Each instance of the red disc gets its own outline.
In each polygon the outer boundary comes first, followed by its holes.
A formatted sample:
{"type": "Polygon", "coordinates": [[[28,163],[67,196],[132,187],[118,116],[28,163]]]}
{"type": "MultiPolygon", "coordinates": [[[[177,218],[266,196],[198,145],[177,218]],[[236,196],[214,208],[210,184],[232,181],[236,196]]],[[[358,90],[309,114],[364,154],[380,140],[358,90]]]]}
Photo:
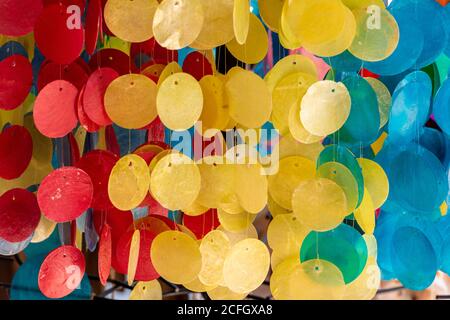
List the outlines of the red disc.
{"type": "Polygon", "coordinates": [[[220,225],[218,218],[216,209],[211,209],[203,214],[198,216],[194,216],[184,215],[183,218],[183,224],[188,228],[195,234],[198,239],[202,239],[206,234],[215,229],[220,225]]]}
{"type": "Polygon", "coordinates": [[[23,241],[30,237],[38,225],[40,218],[40,210],[35,195],[31,192],[24,189],[17,189],[19,188],[6,191],[0,198],[0,238],[14,243],[23,241]]]}
{"type": "Polygon", "coordinates": [[[110,83],[120,75],[112,68],[99,68],[91,74],[86,84],[83,96],[83,104],[84,110],[89,118],[100,126],[104,126],[112,124],[112,121],[106,113],[104,103],[104,98],[105,92],[110,83]]]}
{"type": "Polygon", "coordinates": [[[27,58],[21,55],[13,55],[1,61],[0,62],[0,109],[7,110],[15,109],[23,103],[28,95],[31,89],[33,78],[31,65],[27,58]]]}
{"type": "Polygon", "coordinates": [[[118,160],[118,157],[114,154],[108,151],[98,150],[94,150],[84,155],[75,166],[81,169],[89,175],[92,181],[93,187],[93,198],[91,206],[94,210],[105,210],[113,207],[108,194],[108,183],[110,174],[114,166],[118,160]]]}
{"type": "Polygon", "coordinates": [[[117,71],[121,75],[130,73],[130,65],[129,67],[130,61],[128,55],[121,51],[116,49],[106,48],[108,49],[103,49],[96,52],[91,58],[89,62],[89,66],[93,71],[101,67],[105,68],[106,67],[111,68],[117,71]]]}
{"type": "Polygon", "coordinates": [[[11,180],[20,177],[27,168],[32,158],[33,146],[32,138],[28,131],[25,127],[15,125],[6,128],[0,135],[0,178],[11,180]]]}
{"type": "Polygon", "coordinates": [[[46,297],[54,299],[65,297],[75,290],[80,284],[85,272],[85,259],[80,250],[73,246],[62,246],[50,252],[43,262],[39,271],[38,282],[39,289],[46,297]]]}
{"type": "Polygon", "coordinates": [[[53,62],[49,62],[42,66],[39,72],[37,86],[39,92],[48,84],[56,80],[65,80],[73,84],[79,91],[83,87],[86,82],[88,78],[88,74],[82,65],[81,65],[75,61],[69,65],[61,65],[53,62]]]}
{"type": "Polygon", "coordinates": [[[101,23],[101,4],[100,0],[91,0],[88,5],[86,17],[86,50],[88,54],[92,55],[95,51],[99,34],[101,23]]]}
{"type": "Polygon", "coordinates": [[[37,129],[45,136],[52,138],[57,138],[65,136],[76,127],[78,120],[76,110],[78,91],[76,87],[68,81],[62,80],[58,80],[52,82],[42,89],[35,101],[33,113],[34,121],[37,129]]]}
{"type": "Polygon", "coordinates": [[[183,71],[191,75],[199,82],[203,76],[208,75],[213,75],[213,70],[211,65],[207,58],[199,52],[195,51],[188,54],[185,59],[183,65],[183,71]]]}
{"type": "Polygon", "coordinates": [[[53,4],[44,8],[35,25],[34,33],[36,44],[39,49],[45,57],[59,64],[69,64],[75,60],[81,53],[83,49],[84,39],[84,31],[81,22],[81,13],[77,18],[77,14],[72,12],[69,7],[63,4],[53,4]]]}
{"type": "Polygon", "coordinates": [[[84,12],[85,6],[85,0],[43,0],[44,5],[45,7],[54,4],[62,4],[66,6],[75,5],[79,7],[81,12],[84,12]]]}
{"type": "Polygon", "coordinates": [[[64,167],[51,172],[48,176],[44,178],[38,190],[37,196],[40,209],[47,218],[58,223],[67,222],[75,219],[85,212],[89,208],[92,201],[93,193],[93,187],[91,179],[88,174],[79,168],[71,167],[64,167]]]}
{"type": "Polygon", "coordinates": [[[41,0],[2,0],[0,3],[0,34],[11,36],[20,36],[25,35],[33,31],[34,25],[43,8],[43,4],[41,0]]]}
{"type": "Polygon", "coordinates": [[[109,276],[110,272],[111,265],[112,243],[111,229],[108,224],[104,224],[101,232],[99,240],[98,261],[98,272],[101,284],[105,285],[109,276]]]}
{"type": "MultiPolygon", "coordinates": [[[[135,278],[135,280],[140,281],[148,281],[153,280],[159,278],[159,275],[156,271],[153,265],[151,260],[150,253],[151,246],[153,239],[158,235],[146,230],[140,230],[140,242],[138,263],[135,278]]],[[[126,271],[128,268],[128,263],[131,240],[134,230],[130,230],[122,235],[117,245],[116,257],[121,269],[126,271]]]]}
{"type": "Polygon", "coordinates": [[[98,125],[90,119],[87,115],[84,110],[83,103],[83,99],[84,87],[83,87],[80,92],[77,99],[77,110],[78,122],[79,120],[81,126],[88,132],[97,132],[100,128],[100,126],[98,125]]]}

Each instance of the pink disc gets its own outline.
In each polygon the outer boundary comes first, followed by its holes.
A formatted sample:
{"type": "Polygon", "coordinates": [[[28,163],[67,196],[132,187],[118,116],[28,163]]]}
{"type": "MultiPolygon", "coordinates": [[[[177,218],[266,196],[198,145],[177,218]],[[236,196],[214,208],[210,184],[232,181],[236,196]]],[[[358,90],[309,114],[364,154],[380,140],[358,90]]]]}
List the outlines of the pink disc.
{"type": "Polygon", "coordinates": [[[90,207],[93,196],[93,187],[91,179],[88,174],[79,168],[71,167],[65,167],[52,171],[48,176],[44,178],[38,190],[37,197],[40,209],[47,218],[58,223],[67,222],[75,219],[85,212],[90,207]]]}
{"type": "Polygon", "coordinates": [[[34,25],[43,8],[43,4],[41,0],[2,0],[0,3],[0,34],[17,37],[25,35],[33,31],[34,25]]]}
{"type": "Polygon", "coordinates": [[[100,126],[104,126],[112,124],[112,121],[106,113],[104,103],[104,98],[105,92],[110,83],[120,75],[112,68],[99,68],[91,74],[86,84],[83,96],[83,108],[89,118],[100,126]]]}
{"type": "MultiPolygon", "coordinates": [[[[153,239],[158,235],[146,230],[140,230],[140,242],[138,263],[135,278],[135,280],[140,281],[150,281],[159,278],[159,275],[155,269],[153,265],[151,260],[150,253],[151,246],[153,239]]],[[[120,269],[124,270],[128,270],[128,263],[131,240],[134,230],[130,230],[123,234],[119,241],[117,245],[116,256],[117,261],[120,265],[120,269]]]]}
{"type": "Polygon", "coordinates": [[[20,177],[27,168],[31,160],[33,151],[33,145],[32,138],[28,131],[25,127],[15,125],[6,128],[0,135],[0,178],[11,180],[20,177]]]}
{"type": "Polygon", "coordinates": [[[130,63],[129,56],[123,52],[116,49],[107,48],[98,51],[93,55],[89,61],[89,66],[91,70],[95,70],[99,68],[111,68],[117,71],[120,75],[124,75],[130,73],[130,63]]]}
{"type": "Polygon", "coordinates": [[[208,75],[213,75],[213,70],[211,65],[207,58],[199,52],[195,51],[188,54],[185,59],[183,65],[183,71],[193,76],[199,82],[203,76],[208,75]]]}
{"type": "Polygon", "coordinates": [[[183,215],[183,224],[188,228],[195,234],[198,239],[202,239],[206,234],[215,229],[220,225],[218,218],[216,209],[211,209],[201,215],[195,216],[183,215]]]}
{"type": "Polygon", "coordinates": [[[108,183],[110,174],[114,166],[119,158],[114,154],[108,151],[98,150],[94,150],[84,155],[78,162],[74,165],[87,173],[90,177],[93,185],[93,198],[91,206],[94,210],[105,210],[113,207],[108,194],[108,183]]]}
{"type": "Polygon", "coordinates": [[[97,132],[100,128],[100,126],[98,125],[90,119],[87,115],[84,110],[83,103],[83,99],[84,87],[83,87],[80,92],[77,99],[77,110],[78,122],[79,120],[81,126],[88,132],[97,132]]]}
{"type": "Polygon", "coordinates": [[[33,113],[34,121],[37,129],[45,136],[52,138],[58,138],[66,135],[76,127],[78,120],[76,110],[78,91],[76,87],[68,81],[62,80],[58,80],[52,82],[43,88],[36,98],[33,113]]]}
{"type": "Polygon", "coordinates": [[[86,50],[88,54],[92,55],[96,48],[98,38],[101,25],[101,14],[102,16],[101,1],[99,0],[90,0],[87,8],[86,21],[86,50]]]}
{"type": "Polygon", "coordinates": [[[84,39],[84,31],[81,22],[81,10],[79,16],[70,10],[71,6],[67,6],[63,4],[52,4],[44,8],[35,25],[34,34],[37,46],[45,57],[59,64],[69,64],[79,57],[83,49],[84,39]]]}
{"type": "Polygon", "coordinates": [[[13,55],[1,61],[0,62],[0,109],[7,110],[13,110],[22,104],[27,97],[31,89],[33,78],[31,65],[27,58],[21,55],[13,55]]]}
{"type": "Polygon", "coordinates": [[[99,240],[98,261],[98,272],[101,284],[105,285],[109,276],[110,272],[111,265],[112,243],[111,226],[110,228],[108,224],[104,224],[101,232],[99,240]]]}
{"type": "Polygon", "coordinates": [[[40,218],[40,211],[36,197],[33,193],[24,189],[17,189],[19,188],[6,191],[0,198],[0,238],[14,243],[23,241],[30,237],[38,225],[40,218]]]}
{"type": "Polygon", "coordinates": [[[68,246],[62,246],[50,252],[43,262],[39,271],[38,284],[40,291],[48,298],[55,299],[65,297],[78,288],[85,272],[85,259],[80,250],[73,246],[66,245],[68,246]]]}
{"type": "Polygon", "coordinates": [[[39,73],[37,83],[38,91],[40,91],[48,84],[54,81],[59,80],[65,80],[71,83],[79,90],[83,87],[86,82],[88,78],[88,74],[84,68],[80,64],[75,61],[69,65],[61,65],[53,62],[49,62],[42,66],[39,73]]]}

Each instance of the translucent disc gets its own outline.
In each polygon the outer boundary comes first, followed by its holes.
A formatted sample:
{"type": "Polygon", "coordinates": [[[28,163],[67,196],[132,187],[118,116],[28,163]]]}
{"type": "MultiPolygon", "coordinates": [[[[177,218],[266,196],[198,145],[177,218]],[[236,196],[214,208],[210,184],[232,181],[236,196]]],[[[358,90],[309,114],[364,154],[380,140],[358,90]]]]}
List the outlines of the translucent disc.
{"type": "Polygon", "coordinates": [[[202,257],[197,242],[187,235],[178,231],[167,231],[158,235],[153,241],[151,249],[151,259],[154,266],[158,273],[166,280],[176,284],[188,283],[196,278],[201,270],[202,262],[202,257]]]}
{"type": "Polygon", "coordinates": [[[250,4],[249,0],[234,0],[233,17],[233,25],[235,40],[238,44],[242,45],[246,42],[249,31],[250,21],[250,4]]]}
{"type": "Polygon", "coordinates": [[[345,292],[344,299],[349,300],[370,300],[374,298],[380,286],[381,278],[381,273],[376,261],[376,257],[369,256],[365,267],[360,275],[353,281],[346,286],[345,292]]]}
{"type": "Polygon", "coordinates": [[[300,118],[301,108],[301,103],[297,102],[292,105],[289,109],[288,119],[289,131],[292,137],[297,141],[303,144],[310,144],[318,142],[324,139],[324,137],[314,135],[307,131],[304,127],[302,122],[300,118]]]}
{"type": "Polygon", "coordinates": [[[371,197],[369,192],[365,188],[364,196],[362,201],[358,208],[355,210],[354,215],[355,218],[362,230],[367,234],[371,234],[374,232],[375,224],[375,208],[371,197]]]}
{"type": "Polygon", "coordinates": [[[162,289],[160,283],[156,280],[151,280],[153,281],[144,282],[142,281],[137,283],[136,285],[131,292],[129,298],[129,300],[162,300],[162,289]]]}
{"type": "Polygon", "coordinates": [[[302,181],[294,191],[292,199],[292,206],[295,214],[304,225],[312,230],[323,231],[331,230],[340,224],[347,214],[347,200],[344,192],[340,186],[331,180],[322,178],[317,178],[309,180],[302,181]]]}
{"type": "Polygon", "coordinates": [[[210,286],[216,286],[222,281],[223,273],[223,265],[226,257],[231,247],[230,242],[226,234],[219,230],[215,230],[208,233],[202,240],[200,244],[200,250],[202,257],[202,267],[198,277],[203,284],[210,286]]]}
{"type": "Polygon", "coordinates": [[[257,214],[252,214],[245,212],[234,214],[229,213],[221,209],[218,209],[218,215],[219,221],[222,227],[226,230],[232,232],[242,232],[248,229],[255,219],[257,214]]]}
{"type": "Polygon", "coordinates": [[[254,239],[247,239],[241,241],[234,245],[225,260],[223,272],[224,274],[224,283],[229,289],[237,293],[247,293],[252,291],[259,287],[266,277],[270,266],[270,255],[268,249],[261,241],[254,239]]]}
{"type": "Polygon", "coordinates": [[[203,97],[202,90],[198,82],[191,75],[184,73],[175,73],[167,78],[161,85],[158,91],[157,100],[157,108],[159,117],[166,127],[173,130],[178,130],[180,131],[188,129],[193,126],[200,117],[203,106],[203,97]]]}
{"type": "Polygon", "coordinates": [[[388,196],[389,192],[389,183],[388,178],[384,170],[379,164],[374,161],[368,159],[362,158],[357,158],[358,162],[361,167],[364,180],[364,184],[367,191],[370,195],[373,202],[373,206],[376,208],[380,208],[386,200],[388,196]]]}
{"type": "Polygon", "coordinates": [[[371,85],[377,96],[379,113],[380,113],[380,128],[384,127],[387,122],[388,121],[392,103],[391,95],[387,87],[379,80],[375,78],[370,77],[366,77],[365,80],[371,85]]]}

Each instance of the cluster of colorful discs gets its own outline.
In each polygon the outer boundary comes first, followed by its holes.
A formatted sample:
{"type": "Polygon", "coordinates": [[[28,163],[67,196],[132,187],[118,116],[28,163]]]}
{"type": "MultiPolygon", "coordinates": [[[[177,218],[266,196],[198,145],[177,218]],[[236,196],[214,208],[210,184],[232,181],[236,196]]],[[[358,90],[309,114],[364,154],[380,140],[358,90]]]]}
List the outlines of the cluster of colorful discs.
{"type": "Polygon", "coordinates": [[[446,215],[449,198],[450,130],[450,82],[447,78],[450,67],[450,28],[446,24],[450,9],[434,0],[392,0],[387,8],[382,0],[132,0],[79,1],[3,0],[0,16],[0,255],[13,255],[28,249],[29,259],[17,272],[10,296],[23,297],[25,287],[52,299],[77,297],[77,288],[87,288],[86,263],[82,250],[97,251],[99,281],[106,286],[112,268],[134,286],[129,299],[155,300],[164,298],[159,277],[194,292],[206,292],[211,299],[244,299],[268,279],[274,299],[373,299],[382,279],[397,279],[406,287],[418,291],[431,285],[439,269],[450,274],[450,219],[446,215]],[[228,51],[243,67],[226,65],[228,51]],[[23,285],[23,274],[32,274],[32,282],[23,285]],[[216,61],[226,64],[222,73],[216,69],[216,61]],[[260,225],[266,216],[271,219],[267,227],[260,225]],[[283,57],[281,46],[292,51],[283,57]],[[277,133],[266,134],[273,125],[277,133]]]}

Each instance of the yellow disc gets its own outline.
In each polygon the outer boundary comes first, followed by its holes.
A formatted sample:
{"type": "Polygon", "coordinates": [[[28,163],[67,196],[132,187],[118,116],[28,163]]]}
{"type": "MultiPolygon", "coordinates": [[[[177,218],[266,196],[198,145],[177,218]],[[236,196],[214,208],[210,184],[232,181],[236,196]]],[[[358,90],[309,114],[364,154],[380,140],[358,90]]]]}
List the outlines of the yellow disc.
{"type": "Polygon", "coordinates": [[[247,293],[236,293],[230,290],[229,288],[221,286],[220,286],[206,292],[211,300],[244,300],[247,295],[247,293]]]}
{"type": "Polygon", "coordinates": [[[184,283],[183,286],[187,289],[193,292],[201,293],[204,292],[215,289],[218,286],[208,286],[204,284],[200,281],[198,277],[197,276],[194,280],[188,283],[184,283]]]}
{"type": "Polygon", "coordinates": [[[204,14],[202,5],[199,0],[164,0],[159,5],[156,11],[153,22],[153,31],[155,39],[160,45],[171,50],[178,50],[188,46],[198,37],[203,26],[204,20],[204,14]]]}
{"type": "Polygon", "coordinates": [[[218,208],[222,202],[229,195],[233,192],[234,180],[234,170],[233,165],[226,164],[222,156],[210,156],[202,159],[202,161],[198,165],[201,177],[201,187],[197,201],[203,206],[210,208],[218,208]]]}
{"type": "Polygon", "coordinates": [[[359,197],[358,186],[356,179],[348,168],[342,164],[337,162],[327,162],[319,167],[317,170],[317,176],[323,178],[329,179],[333,181],[339,185],[343,190],[346,196],[347,202],[347,213],[349,214],[353,212],[357,206],[359,197]]]}
{"type": "Polygon", "coordinates": [[[376,258],[378,254],[378,247],[377,240],[373,234],[365,234],[362,236],[367,246],[368,256],[376,258]]]}
{"type": "Polygon", "coordinates": [[[141,73],[142,74],[147,76],[148,77],[160,77],[160,76],[162,72],[165,68],[165,65],[163,64],[153,64],[144,69],[141,73]]]}
{"type": "Polygon", "coordinates": [[[383,131],[376,141],[371,144],[371,148],[376,156],[383,147],[384,143],[386,140],[388,136],[388,134],[387,133],[383,131]]]}
{"type": "Polygon", "coordinates": [[[351,45],[348,49],[355,57],[365,61],[380,61],[385,59],[391,55],[397,47],[400,37],[399,28],[395,19],[386,9],[379,8],[375,13],[368,12],[367,9],[354,9],[353,14],[356,20],[356,35],[351,45]]]}
{"type": "Polygon", "coordinates": [[[310,86],[306,93],[303,97],[301,101],[300,119],[305,129],[312,134],[319,136],[325,136],[333,133],[341,128],[349,117],[351,105],[351,100],[349,92],[343,83],[326,80],[317,82],[310,86]]]}
{"type": "Polygon", "coordinates": [[[139,260],[140,242],[140,233],[139,229],[136,229],[133,234],[133,235],[131,239],[129,255],[128,264],[128,269],[127,273],[128,283],[130,285],[133,283],[136,273],[138,261],[139,260]]]}
{"type": "Polygon", "coordinates": [[[50,236],[53,232],[55,228],[57,223],[48,219],[43,215],[42,214],[39,223],[34,232],[31,241],[31,243],[39,243],[49,238],[50,236]]]}
{"type": "Polygon", "coordinates": [[[157,88],[155,83],[146,76],[137,74],[128,74],[119,77],[110,83],[105,93],[104,102],[106,112],[113,122],[122,127],[128,129],[140,129],[149,124],[157,117],[156,108],[156,98],[157,88]]]}
{"type": "Polygon", "coordinates": [[[104,10],[104,17],[106,24],[111,32],[119,38],[128,42],[143,42],[153,37],[152,25],[155,12],[159,3],[155,0],[107,0],[104,10]]]}
{"type": "Polygon", "coordinates": [[[273,153],[275,154],[279,154],[279,159],[282,159],[286,157],[297,155],[309,159],[314,162],[316,162],[319,155],[322,151],[324,149],[323,145],[319,142],[311,144],[305,144],[298,141],[294,139],[292,135],[289,134],[280,138],[279,143],[274,146],[273,153]]]}
{"type": "Polygon", "coordinates": [[[149,170],[150,174],[152,173],[157,163],[163,158],[167,155],[173,153],[179,153],[175,150],[171,149],[167,149],[158,153],[151,161],[149,165],[149,170]]]}
{"type": "Polygon", "coordinates": [[[365,187],[370,195],[373,202],[374,209],[379,208],[383,205],[387,198],[389,193],[389,182],[386,174],[382,167],[377,163],[369,159],[361,158],[357,158],[358,162],[361,168],[364,179],[364,183],[365,187]]]}
{"type": "Polygon", "coordinates": [[[350,283],[346,285],[344,299],[349,300],[370,300],[374,298],[380,286],[381,277],[381,273],[379,268],[374,257],[369,256],[365,267],[359,276],[354,280],[350,283]]]}
{"type": "Polygon", "coordinates": [[[274,218],[270,223],[267,232],[267,238],[268,244],[271,248],[273,250],[288,256],[291,255],[298,255],[302,243],[311,230],[303,225],[297,217],[293,214],[286,214],[284,215],[280,215],[274,218]]]}
{"type": "Polygon", "coordinates": [[[445,216],[447,215],[448,207],[447,203],[444,200],[443,203],[441,205],[439,209],[440,209],[441,216],[445,216]]]}
{"type": "Polygon", "coordinates": [[[226,234],[219,230],[213,230],[206,235],[202,240],[200,246],[200,250],[202,257],[202,267],[198,277],[203,284],[209,286],[218,286],[223,277],[223,267],[225,259],[231,247],[230,242],[226,234]]]}
{"type": "Polygon", "coordinates": [[[150,190],[155,199],[163,206],[170,210],[178,210],[189,207],[196,199],[199,193],[201,183],[201,179],[198,167],[190,158],[180,153],[172,153],[167,155],[158,162],[151,174],[150,190]]]}
{"type": "Polygon", "coordinates": [[[303,44],[320,44],[329,42],[335,40],[341,33],[344,27],[346,18],[345,9],[340,0],[304,0],[302,1],[286,1],[282,13],[283,18],[295,36],[301,40],[303,44]]]}
{"type": "Polygon", "coordinates": [[[315,163],[308,159],[298,156],[291,156],[280,160],[278,172],[274,175],[268,176],[269,188],[269,192],[274,201],[284,208],[292,210],[292,196],[295,189],[296,189],[300,182],[314,178],[316,171],[315,163]]]}
{"type": "Polygon", "coordinates": [[[386,7],[383,1],[384,0],[342,0],[343,4],[349,8],[351,10],[359,8],[366,8],[370,6],[371,5],[375,5],[383,9],[386,7]]]}
{"type": "Polygon", "coordinates": [[[279,32],[281,15],[282,10],[284,2],[284,0],[259,0],[258,2],[259,12],[262,19],[269,29],[275,32],[279,32]]]}
{"type": "Polygon", "coordinates": [[[235,192],[227,195],[221,199],[219,204],[218,207],[219,208],[231,214],[237,214],[241,213],[245,211],[240,204],[239,199],[235,192]]]}
{"type": "Polygon", "coordinates": [[[257,128],[261,126],[270,119],[271,111],[271,97],[266,84],[260,77],[251,71],[243,70],[232,75],[231,75],[225,85],[225,90],[227,97],[230,117],[240,124],[248,128],[257,128]]]}
{"type": "Polygon", "coordinates": [[[192,238],[193,240],[197,241],[197,238],[195,234],[187,227],[183,225],[179,224],[177,224],[178,231],[180,231],[185,234],[192,238]]]}
{"type": "Polygon", "coordinates": [[[293,258],[297,258],[298,260],[298,249],[296,253],[292,252],[288,252],[273,250],[271,256],[271,267],[272,271],[276,269],[281,263],[287,259],[293,258]]]}
{"type": "Polygon", "coordinates": [[[205,207],[198,203],[198,200],[195,200],[191,205],[186,208],[182,209],[183,213],[190,216],[197,216],[201,215],[210,209],[206,207],[205,207]]]}
{"type": "Polygon", "coordinates": [[[286,32],[286,28],[280,28],[279,37],[280,42],[281,46],[287,49],[293,50],[296,49],[301,48],[301,43],[299,40],[294,37],[290,31],[286,32]],[[286,36],[285,33],[289,33],[289,36],[286,36]]]}
{"type": "Polygon", "coordinates": [[[258,239],[258,234],[256,229],[253,224],[251,224],[248,229],[244,230],[240,232],[231,232],[224,229],[223,226],[220,226],[216,229],[225,233],[227,236],[230,242],[231,246],[233,246],[237,243],[243,240],[248,239],[258,239]]]}
{"type": "Polygon", "coordinates": [[[292,199],[292,205],[294,213],[305,226],[315,231],[325,231],[333,229],[341,223],[347,214],[347,202],[345,194],[341,187],[332,180],[321,178],[317,178],[301,182],[295,190],[292,199]]]}
{"type": "Polygon", "coordinates": [[[227,43],[226,46],[227,48],[235,58],[248,64],[256,64],[263,60],[266,55],[268,51],[268,36],[263,24],[253,13],[250,13],[249,28],[247,37],[244,43],[242,44],[239,43],[236,38],[227,43]]]}
{"type": "Polygon", "coordinates": [[[301,103],[297,102],[290,106],[288,116],[288,121],[289,131],[292,136],[296,140],[304,144],[311,144],[316,143],[323,140],[325,138],[322,136],[318,136],[314,135],[305,129],[302,123],[300,118],[301,108],[301,103]]]}
{"type": "Polygon", "coordinates": [[[375,226],[375,210],[372,199],[368,190],[364,187],[364,195],[361,203],[354,213],[354,217],[363,231],[367,234],[373,234],[375,226]]]}
{"type": "Polygon", "coordinates": [[[182,131],[188,129],[193,126],[200,117],[203,106],[203,96],[201,87],[194,77],[186,73],[175,73],[167,78],[161,85],[158,91],[156,102],[158,114],[165,126],[172,130],[182,131]]]}
{"type": "Polygon", "coordinates": [[[257,215],[246,212],[236,214],[232,214],[225,211],[221,209],[218,209],[218,218],[221,225],[225,230],[232,232],[242,232],[248,229],[255,219],[257,215]]]}
{"type": "Polygon", "coordinates": [[[235,37],[235,41],[239,44],[242,45],[246,42],[249,31],[250,23],[250,4],[249,0],[234,0],[233,19],[233,28],[235,37]]]}
{"type": "Polygon", "coordinates": [[[268,184],[266,176],[262,174],[264,170],[260,164],[252,164],[234,165],[235,174],[235,178],[234,180],[235,184],[234,188],[240,204],[245,211],[255,214],[263,210],[267,203],[267,198],[268,184]]]}
{"type": "Polygon", "coordinates": [[[273,200],[269,192],[268,199],[268,209],[272,216],[274,218],[279,215],[289,214],[292,213],[292,210],[286,209],[281,206],[273,200]]]}
{"type": "MultiPolygon", "coordinates": [[[[227,108],[225,107],[224,88],[224,84],[218,77],[211,75],[205,75],[199,82],[203,95],[203,107],[200,119],[202,125],[203,135],[205,135],[206,130],[213,129],[224,130],[226,127],[230,119],[227,108]]],[[[206,136],[210,138],[211,134],[206,136]]]]}
{"type": "Polygon", "coordinates": [[[191,282],[197,277],[201,269],[202,259],[198,243],[187,235],[178,231],[167,231],[162,233],[161,233],[153,240],[150,253],[151,253],[151,260],[157,272],[165,279],[175,284],[182,284],[191,282]]]}
{"type": "Polygon", "coordinates": [[[157,86],[158,90],[159,88],[164,81],[165,80],[170,76],[176,73],[180,73],[183,72],[182,69],[177,62],[172,62],[168,64],[167,64],[164,69],[161,73],[158,80],[157,86]]]}
{"type": "Polygon", "coordinates": [[[301,100],[311,85],[317,81],[315,77],[309,74],[298,72],[289,75],[281,79],[276,85],[272,93],[272,110],[271,121],[275,128],[279,130],[281,135],[286,135],[289,131],[289,115],[290,107],[294,104],[300,103],[301,100]]]}
{"type": "Polygon", "coordinates": [[[379,80],[371,77],[367,77],[363,79],[365,79],[371,86],[374,90],[377,96],[379,112],[380,114],[380,129],[385,126],[389,118],[392,102],[392,98],[388,88],[379,80]]]}
{"type": "Polygon", "coordinates": [[[195,41],[191,45],[191,47],[202,50],[212,49],[228,42],[234,37],[233,22],[233,16],[234,0],[217,0],[213,1],[209,0],[200,0],[203,8],[204,18],[203,28],[195,41]]]}
{"type": "Polygon", "coordinates": [[[129,300],[162,300],[162,289],[160,283],[156,280],[151,280],[153,281],[142,282],[138,282],[131,292],[129,298],[129,300]]]}
{"type": "Polygon", "coordinates": [[[301,264],[298,257],[293,257],[284,261],[277,266],[272,275],[270,281],[270,287],[273,297],[277,300],[338,300],[343,298],[345,291],[345,285],[342,273],[335,265],[327,261],[318,259],[307,261],[301,264]]]}
{"type": "Polygon", "coordinates": [[[130,154],[123,157],[116,163],[111,172],[108,184],[108,191],[109,197],[113,205],[120,210],[125,211],[136,208],[144,199],[148,193],[148,191],[150,180],[150,176],[146,162],[140,157],[134,154],[130,154]]]}
{"type": "Polygon", "coordinates": [[[247,239],[241,241],[234,245],[225,260],[223,269],[224,277],[224,282],[229,289],[237,293],[247,293],[252,291],[259,287],[264,281],[270,268],[270,255],[268,250],[264,243],[255,239],[247,239]]]}
{"type": "Polygon", "coordinates": [[[352,43],[356,33],[356,23],[355,18],[352,13],[347,7],[343,7],[346,17],[344,26],[340,33],[340,35],[334,39],[328,42],[316,44],[308,43],[310,44],[304,44],[305,48],[310,52],[316,55],[324,57],[329,57],[337,55],[343,52],[350,47],[352,43]]]}
{"type": "Polygon", "coordinates": [[[279,81],[288,75],[293,73],[300,72],[312,75],[318,80],[318,72],[316,66],[312,60],[302,55],[295,54],[293,55],[289,55],[277,62],[273,68],[267,73],[264,79],[271,93],[279,81]]]}

